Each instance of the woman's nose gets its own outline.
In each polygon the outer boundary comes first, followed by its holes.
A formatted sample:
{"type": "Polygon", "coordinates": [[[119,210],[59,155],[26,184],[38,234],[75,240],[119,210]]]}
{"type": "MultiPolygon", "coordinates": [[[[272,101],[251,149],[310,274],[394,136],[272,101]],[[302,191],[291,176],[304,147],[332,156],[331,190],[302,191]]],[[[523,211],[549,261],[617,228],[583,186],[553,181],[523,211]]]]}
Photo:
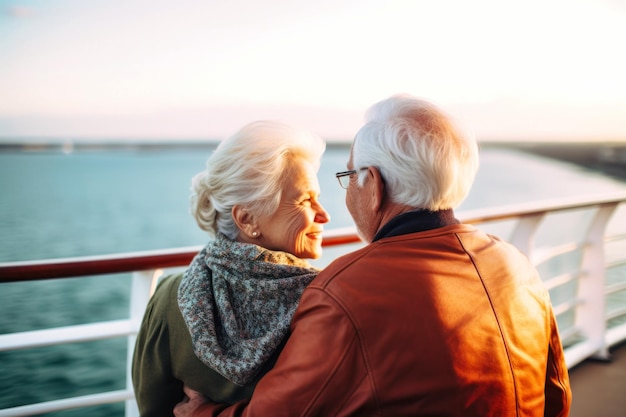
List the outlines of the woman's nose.
{"type": "Polygon", "coordinates": [[[313,220],[317,223],[326,223],[330,220],[330,216],[329,214],[320,203],[317,203],[315,219],[313,220]]]}

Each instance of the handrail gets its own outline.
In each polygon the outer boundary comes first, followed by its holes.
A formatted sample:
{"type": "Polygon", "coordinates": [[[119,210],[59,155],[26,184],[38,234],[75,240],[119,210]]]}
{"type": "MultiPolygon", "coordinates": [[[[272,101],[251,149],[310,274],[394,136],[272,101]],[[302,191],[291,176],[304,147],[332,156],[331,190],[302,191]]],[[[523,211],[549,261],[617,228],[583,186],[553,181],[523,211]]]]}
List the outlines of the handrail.
{"type": "MultiPolygon", "coordinates": [[[[465,223],[486,225],[509,221],[515,222],[511,236],[501,236],[512,242],[538,266],[565,254],[581,252],[581,260],[575,271],[557,271],[551,276],[541,276],[550,291],[574,282],[579,286],[575,297],[559,302],[553,306],[558,317],[574,313],[574,322],[559,323],[564,344],[568,366],[573,366],[589,357],[607,358],[609,347],[626,339],[626,320],[621,324],[609,326],[607,321],[626,316],[626,305],[606,312],[606,297],[626,288],[624,283],[607,284],[605,277],[607,270],[626,266],[626,259],[608,260],[605,255],[605,246],[614,242],[626,242],[626,233],[607,234],[607,226],[618,208],[626,208],[626,192],[602,196],[570,198],[460,212],[456,216],[465,223]],[[535,236],[549,215],[577,210],[591,211],[592,215],[583,238],[579,241],[562,243],[548,247],[537,247],[535,236]]],[[[22,416],[116,401],[126,401],[126,417],[137,415],[130,380],[130,361],[137,331],[147,303],[162,269],[185,267],[202,247],[194,246],[173,249],[84,257],[0,263],[0,283],[40,280],[132,272],[131,307],[130,318],[123,320],[0,335],[0,351],[23,349],[39,346],[123,336],[128,336],[127,390],[110,392],[0,410],[0,416],[22,416]]],[[[325,247],[357,243],[361,242],[354,227],[325,231],[323,243],[325,247]]]]}
{"type": "MultiPolygon", "coordinates": [[[[187,265],[201,248],[200,246],[178,248],[104,255],[29,261],[5,262],[0,264],[0,283],[50,279],[120,273],[132,271],[182,266],[187,265]]],[[[556,212],[587,207],[593,205],[616,204],[626,199],[626,192],[594,197],[591,201],[582,197],[567,198],[496,207],[459,212],[458,217],[466,224],[477,224],[540,215],[550,212],[556,212]]],[[[360,242],[354,227],[324,231],[323,246],[327,247],[360,242]]]]}
{"type": "MultiPolygon", "coordinates": [[[[0,282],[15,282],[64,278],[121,273],[125,272],[161,268],[167,268],[188,265],[203,246],[191,246],[178,248],[104,255],[29,261],[5,262],[0,264],[0,282]]],[[[324,231],[323,246],[335,246],[361,242],[354,228],[342,228],[324,231]]]]}

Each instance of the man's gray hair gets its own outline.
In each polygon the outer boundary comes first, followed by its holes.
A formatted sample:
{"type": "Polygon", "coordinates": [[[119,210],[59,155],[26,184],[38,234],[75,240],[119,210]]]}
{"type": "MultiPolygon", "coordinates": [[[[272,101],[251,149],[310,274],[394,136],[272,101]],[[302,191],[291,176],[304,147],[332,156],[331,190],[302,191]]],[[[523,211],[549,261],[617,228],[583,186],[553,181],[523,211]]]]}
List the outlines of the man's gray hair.
{"type": "MultiPolygon", "coordinates": [[[[366,124],[360,129],[355,138],[352,151],[353,170],[371,166],[379,168],[391,200],[396,203],[433,211],[458,207],[466,197],[470,190],[478,168],[478,147],[473,135],[463,132],[454,124],[453,120],[435,105],[427,101],[406,95],[395,95],[372,106],[366,114],[366,124]]],[[[367,171],[361,171],[357,180],[360,187],[363,183],[367,171]]]]}

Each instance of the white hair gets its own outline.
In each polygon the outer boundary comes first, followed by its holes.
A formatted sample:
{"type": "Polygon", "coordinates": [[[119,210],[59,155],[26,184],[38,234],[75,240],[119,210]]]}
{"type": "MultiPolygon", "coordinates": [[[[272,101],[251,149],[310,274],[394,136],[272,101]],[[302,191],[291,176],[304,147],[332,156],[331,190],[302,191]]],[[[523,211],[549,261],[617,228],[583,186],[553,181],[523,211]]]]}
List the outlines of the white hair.
{"type": "MultiPolygon", "coordinates": [[[[372,106],[366,114],[366,124],[360,129],[355,138],[352,151],[353,168],[357,170],[371,166],[379,168],[391,200],[396,203],[433,211],[458,207],[466,197],[470,190],[478,168],[478,147],[473,135],[465,134],[455,126],[451,118],[436,106],[430,102],[406,95],[395,95],[372,106]]],[[[358,183],[362,187],[366,172],[359,172],[358,183]]]]}
{"type": "Polygon", "coordinates": [[[240,232],[232,217],[232,206],[240,205],[257,215],[271,214],[276,210],[280,201],[284,184],[283,176],[289,163],[297,158],[303,158],[312,163],[315,169],[319,169],[321,157],[325,149],[325,142],[315,134],[279,122],[269,121],[257,121],[247,125],[231,137],[221,142],[207,161],[205,170],[196,175],[192,180],[191,211],[199,227],[208,232],[212,239],[219,232],[234,240],[240,232]]]}

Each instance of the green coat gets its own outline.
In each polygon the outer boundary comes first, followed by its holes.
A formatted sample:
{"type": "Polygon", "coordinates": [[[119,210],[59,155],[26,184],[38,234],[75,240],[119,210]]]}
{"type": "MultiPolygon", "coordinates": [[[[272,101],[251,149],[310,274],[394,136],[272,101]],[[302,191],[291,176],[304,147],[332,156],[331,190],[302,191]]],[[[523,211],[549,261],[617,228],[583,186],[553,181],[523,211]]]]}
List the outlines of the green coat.
{"type": "Polygon", "coordinates": [[[243,399],[250,398],[258,380],[274,365],[279,349],[272,359],[263,368],[252,383],[243,387],[234,384],[200,361],[193,352],[191,338],[178,306],[177,293],[183,274],[168,275],[161,280],[147,307],[137,338],[133,360],[132,377],[137,403],[141,417],[166,416],[173,416],[173,408],[183,397],[183,383],[196,391],[201,392],[214,402],[221,403],[233,403],[243,399]]]}

